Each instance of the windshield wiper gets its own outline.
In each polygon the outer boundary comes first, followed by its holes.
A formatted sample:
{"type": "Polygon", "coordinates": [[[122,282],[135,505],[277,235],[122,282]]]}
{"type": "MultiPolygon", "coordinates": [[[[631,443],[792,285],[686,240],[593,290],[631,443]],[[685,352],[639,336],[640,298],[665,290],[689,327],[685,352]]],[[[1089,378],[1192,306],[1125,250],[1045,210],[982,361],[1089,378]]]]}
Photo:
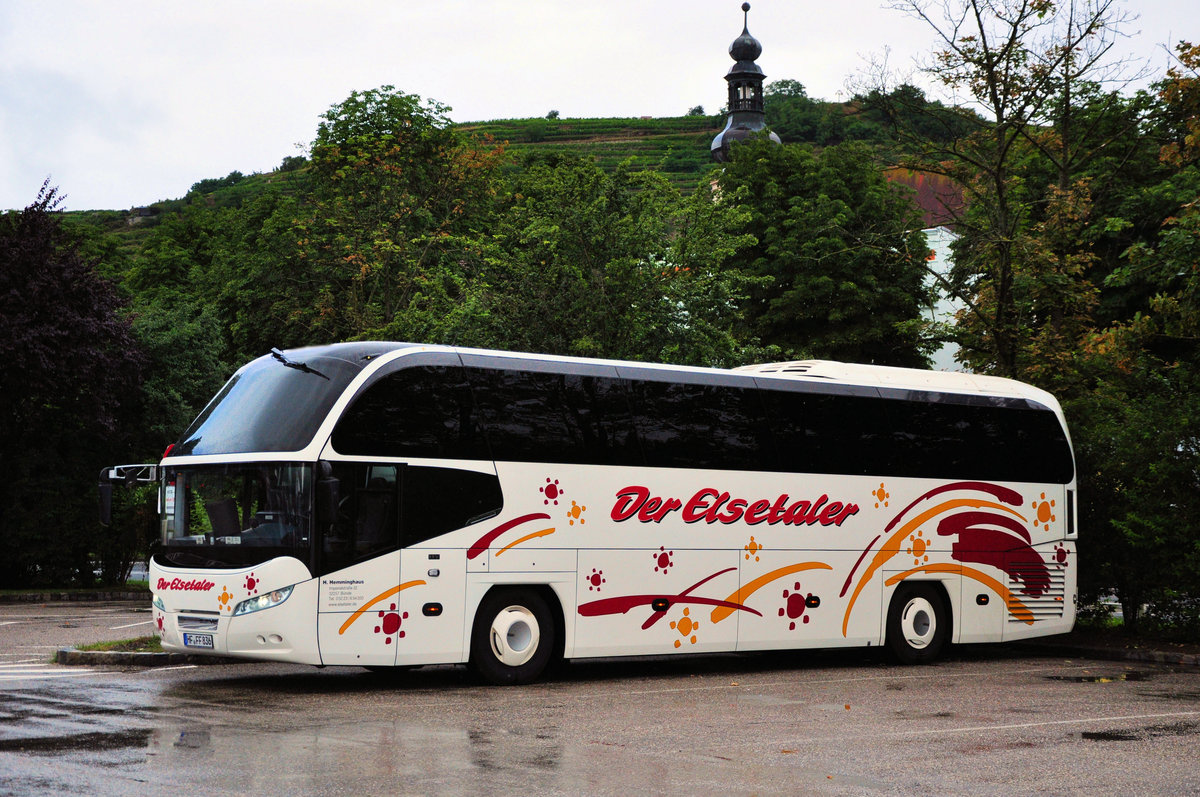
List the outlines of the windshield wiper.
{"type": "Polygon", "coordinates": [[[306,373],[314,374],[323,378],[329,381],[329,377],[304,363],[290,360],[277,348],[272,348],[271,353],[273,357],[287,367],[296,369],[306,373]]]}

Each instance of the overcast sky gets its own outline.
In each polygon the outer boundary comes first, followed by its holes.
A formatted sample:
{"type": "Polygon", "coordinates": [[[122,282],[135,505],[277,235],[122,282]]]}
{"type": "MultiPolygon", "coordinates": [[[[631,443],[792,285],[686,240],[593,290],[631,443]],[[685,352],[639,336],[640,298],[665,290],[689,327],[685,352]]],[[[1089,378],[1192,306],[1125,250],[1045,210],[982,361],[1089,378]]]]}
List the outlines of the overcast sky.
{"type": "MultiPolygon", "coordinates": [[[[724,106],[729,43],[742,31],[740,0],[259,0],[185,2],[105,0],[0,0],[0,209],[22,208],[32,202],[46,176],[67,196],[67,209],[127,208],[182,196],[200,179],[271,170],[313,139],[320,114],[352,92],[387,85],[450,105],[455,122],[540,116],[555,108],[564,117],[675,116],[698,104],[711,113],[724,106]]],[[[932,34],[923,24],[881,6],[881,0],[753,0],[748,26],[764,47],[758,62],[770,80],[798,79],[816,99],[845,97],[847,77],[864,71],[867,59],[889,49],[888,63],[901,68],[932,48],[932,34]]],[[[1142,17],[1130,27],[1129,49],[1150,58],[1160,75],[1167,60],[1158,45],[1180,39],[1200,40],[1195,0],[1144,0],[1126,5],[1142,17]]]]}

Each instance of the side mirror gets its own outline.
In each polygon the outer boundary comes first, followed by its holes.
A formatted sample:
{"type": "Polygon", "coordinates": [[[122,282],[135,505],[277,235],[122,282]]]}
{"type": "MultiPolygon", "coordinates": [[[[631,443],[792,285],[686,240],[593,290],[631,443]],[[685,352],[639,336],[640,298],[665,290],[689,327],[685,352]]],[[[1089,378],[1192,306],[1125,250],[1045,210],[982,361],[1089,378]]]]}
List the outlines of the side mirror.
{"type": "Polygon", "coordinates": [[[340,481],[332,475],[332,466],[327,462],[321,462],[318,466],[319,477],[316,486],[316,512],[318,523],[322,526],[327,526],[332,524],[336,521],[340,502],[340,481]]]}
{"type": "Polygon", "coordinates": [[[114,482],[128,488],[132,488],[142,484],[149,484],[158,480],[159,470],[158,465],[148,464],[131,464],[102,468],[99,477],[99,520],[102,525],[107,526],[111,523],[113,486],[114,482]]]}

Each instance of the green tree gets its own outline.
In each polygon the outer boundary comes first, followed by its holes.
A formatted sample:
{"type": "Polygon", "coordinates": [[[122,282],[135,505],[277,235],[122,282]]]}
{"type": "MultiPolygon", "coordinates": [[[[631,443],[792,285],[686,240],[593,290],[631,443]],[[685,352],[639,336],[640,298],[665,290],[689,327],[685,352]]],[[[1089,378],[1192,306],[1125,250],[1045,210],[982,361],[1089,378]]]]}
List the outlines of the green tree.
{"type": "MultiPolygon", "coordinates": [[[[180,212],[169,214],[148,234],[124,276],[124,285],[131,295],[133,329],[148,360],[136,448],[139,458],[155,459],[197,415],[242,357],[233,342],[239,319],[226,302],[231,284],[241,284],[219,267],[230,258],[230,250],[237,251],[235,234],[249,214],[237,207],[216,209],[199,200],[185,205],[180,212]]],[[[270,321],[259,317],[256,327],[270,339],[270,321]]],[[[266,348],[253,351],[256,357],[266,348]]]]}
{"type": "Polygon", "coordinates": [[[460,298],[466,275],[461,264],[473,257],[480,232],[488,227],[495,207],[499,169],[504,162],[503,148],[465,138],[450,126],[447,107],[387,87],[355,93],[325,113],[312,146],[312,197],[293,227],[299,249],[293,262],[287,299],[292,309],[285,323],[292,339],[335,340],[386,334],[411,339],[431,339],[460,298]]]}
{"type": "Polygon", "coordinates": [[[767,85],[764,95],[764,106],[766,122],[769,128],[778,134],[783,141],[791,143],[836,144],[846,139],[845,118],[841,106],[810,99],[803,85],[792,79],[776,80],[767,85]]]}
{"type": "Polygon", "coordinates": [[[740,275],[726,268],[727,259],[748,239],[733,232],[742,212],[732,203],[715,202],[706,186],[684,198],[661,173],[633,171],[628,162],[609,174],[590,162],[565,157],[531,162],[514,180],[511,204],[498,223],[488,251],[485,311],[478,321],[488,329],[485,345],[564,354],[717,365],[739,362],[743,352],[731,332],[745,284],[740,275]]]}
{"type": "Polygon", "coordinates": [[[80,242],[64,234],[56,191],[46,184],[30,207],[0,216],[0,354],[6,363],[0,374],[0,521],[6,554],[0,562],[0,581],[8,587],[92,582],[92,559],[99,545],[94,486],[97,472],[128,445],[127,429],[137,408],[142,359],[115,287],[97,274],[97,264],[79,256],[80,242]]]}
{"type": "Polygon", "coordinates": [[[903,0],[892,5],[927,22],[937,38],[937,49],[924,71],[953,94],[982,112],[981,117],[960,117],[975,129],[951,141],[920,139],[908,125],[909,140],[920,149],[910,165],[948,175],[965,187],[967,211],[957,220],[953,278],[942,285],[967,305],[957,330],[965,362],[975,370],[1022,377],[1029,363],[1023,343],[1047,324],[1058,327],[1051,338],[1074,343],[1064,315],[1054,308],[1067,297],[1072,308],[1086,307],[1093,300],[1087,278],[1091,254],[1089,245],[1064,249],[1074,231],[1057,232],[1048,226],[1058,219],[1076,228],[1087,222],[1078,215],[1091,207],[1091,190],[1080,169],[1111,143],[1093,126],[1076,124],[1076,112],[1088,83],[1113,76],[1121,65],[1107,58],[1125,20],[1110,0],[1066,0],[958,0],[949,4],[903,0]],[[1040,192],[1023,178],[1030,158],[1043,158],[1054,170],[1053,189],[1040,192]]]}
{"type": "Polygon", "coordinates": [[[845,144],[817,152],[804,145],[774,146],[762,140],[738,146],[719,178],[722,191],[742,196],[748,221],[743,230],[758,241],[738,258],[746,273],[761,280],[746,308],[745,321],[749,333],[795,357],[811,357],[906,366],[922,366],[933,343],[922,329],[921,311],[927,300],[923,286],[926,245],[912,201],[886,182],[864,144],[845,144]]]}
{"type": "MultiPolygon", "coordinates": [[[[1067,406],[1081,420],[1078,441],[1081,481],[1091,487],[1086,517],[1093,539],[1081,541],[1081,549],[1095,561],[1081,573],[1094,591],[1115,585],[1123,603],[1126,626],[1139,627],[1143,605],[1162,607],[1180,597],[1200,595],[1200,405],[1200,206],[1200,140],[1195,136],[1200,102],[1200,49],[1182,42],[1177,49],[1179,61],[1157,85],[1158,105],[1151,137],[1162,143],[1158,153],[1165,171],[1146,170],[1143,184],[1123,206],[1148,205],[1160,214],[1157,228],[1144,235],[1125,251],[1122,265],[1107,275],[1105,289],[1124,289],[1126,317],[1090,337],[1079,358],[1089,380],[1067,406]]],[[[1193,606],[1171,619],[1195,631],[1200,628],[1200,612],[1193,606]]],[[[1125,232],[1141,226],[1127,219],[1109,218],[1106,223],[1125,232]]]]}
{"type": "Polygon", "coordinates": [[[932,142],[947,144],[958,140],[977,128],[981,120],[978,115],[965,108],[945,105],[935,100],[929,100],[921,89],[908,83],[900,83],[890,90],[875,86],[855,96],[853,103],[861,120],[865,123],[879,128],[880,133],[876,138],[897,138],[910,145],[916,143],[922,150],[932,142]]]}
{"type": "MultiPolygon", "coordinates": [[[[1073,423],[1080,484],[1080,587],[1083,594],[1093,596],[1115,589],[1122,603],[1125,628],[1136,632],[1142,625],[1144,606],[1165,602],[1176,595],[1200,595],[1200,539],[1195,520],[1200,514],[1200,381],[1196,367],[1149,357],[1142,346],[1154,335],[1152,323],[1141,322],[1097,335],[1081,356],[1092,382],[1089,390],[1078,394],[1065,405],[1073,423]]],[[[1200,619],[1193,605],[1190,622],[1194,631],[1200,619]]]]}
{"type": "Polygon", "coordinates": [[[1126,626],[1136,631],[1146,619],[1190,629],[1192,637],[1200,627],[1200,610],[1178,597],[1200,594],[1200,529],[1194,519],[1200,514],[1200,404],[1196,398],[1200,380],[1200,216],[1195,202],[1200,193],[1199,147],[1194,136],[1200,103],[1200,50],[1183,42],[1178,48],[1179,61],[1156,86],[1156,95],[1141,93],[1119,102],[1096,94],[1099,112],[1085,105],[1074,114],[1079,125],[1103,115],[1109,126],[1091,125],[1108,137],[1104,155],[1083,166],[1102,187],[1093,192],[1100,207],[1090,231],[1098,255],[1093,274],[1101,293],[1095,333],[1087,338],[1077,357],[1082,379],[1069,387],[1067,407],[1078,419],[1081,496],[1086,487],[1094,503],[1085,516],[1095,534],[1080,544],[1086,557],[1080,580],[1090,589],[1116,587],[1124,608],[1126,626]],[[1114,109],[1139,122],[1136,126],[1122,122],[1114,109]],[[1151,617],[1142,618],[1144,606],[1151,607],[1151,617]]]}

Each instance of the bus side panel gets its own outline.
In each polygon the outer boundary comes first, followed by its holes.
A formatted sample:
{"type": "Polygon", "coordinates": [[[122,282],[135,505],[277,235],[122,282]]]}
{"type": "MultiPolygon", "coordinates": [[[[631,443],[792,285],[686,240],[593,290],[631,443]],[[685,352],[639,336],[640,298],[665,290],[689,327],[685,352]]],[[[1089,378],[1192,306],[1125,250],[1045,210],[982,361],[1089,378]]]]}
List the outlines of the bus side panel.
{"type": "Polygon", "coordinates": [[[400,570],[400,552],[392,552],[321,577],[317,620],[319,644],[322,664],[329,665],[392,666],[396,663],[398,643],[403,641],[403,614],[397,580],[400,570]]]}
{"type": "Polygon", "coordinates": [[[401,569],[399,605],[402,616],[398,639],[396,665],[409,665],[462,662],[466,660],[462,630],[467,621],[465,612],[466,594],[466,551],[461,548],[420,548],[405,549],[401,554],[401,569]]]}
{"type": "Polygon", "coordinates": [[[850,555],[837,551],[772,550],[763,548],[756,551],[741,551],[741,586],[735,602],[742,608],[735,610],[739,619],[738,650],[746,651],[755,650],[858,646],[878,643],[877,608],[880,602],[879,578],[870,581],[856,599],[861,608],[852,615],[845,636],[842,631],[846,598],[839,595],[845,576],[840,566],[850,555]]]}
{"type": "Polygon", "coordinates": [[[577,588],[577,612],[574,653],[577,657],[729,651],[736,649],[738,616],[730,616],[720,621],[713,621],[713,609],[738,589],[738,552],[729,550],[691,549],[671,550],[664,548],[580,549],[577,588]]]}
{"type": "Polygon", "coordinates": [[[1074,624],[1077,602],[1077,562],[1075,541],[1068,536],[1072,496],[1065,485],[1049,485],[1042,489],[1031,488],[1026,491],[1026,503],[1022,510],[1030,521],[1031,545],[1037,556],[1012,552],[1005,561],[1005,582],[1011,594],[1009,610],[1002,636],[1005,641],[1069,632],[1074,624]]]}
{"type": "Polygon", "coordinates": [[[945,585],[952,598],[957,596],[957,605],[953,607],[954,642],[964,644],[997,642],[1001,640],[1009,616],[1007,604],[1003,597],[975,580],[960,578],[955,586],[945,585]]]}
{"type": "MultiPolygon", "coordinates": [[[[1074,541],[1060,541],[1037,546],[1037,551],[1046,563],[1044,580],[1031,579],[1027,582],[1010,577],[1011,605],[1003,632],[1004,641],[1069,632],[1074,624],[1077,601],[1077,560],[1074,541]]],[[[1022,572],[1020,563],[1010,563],[1010,570],[1018,575],[1022,572]]]]}

